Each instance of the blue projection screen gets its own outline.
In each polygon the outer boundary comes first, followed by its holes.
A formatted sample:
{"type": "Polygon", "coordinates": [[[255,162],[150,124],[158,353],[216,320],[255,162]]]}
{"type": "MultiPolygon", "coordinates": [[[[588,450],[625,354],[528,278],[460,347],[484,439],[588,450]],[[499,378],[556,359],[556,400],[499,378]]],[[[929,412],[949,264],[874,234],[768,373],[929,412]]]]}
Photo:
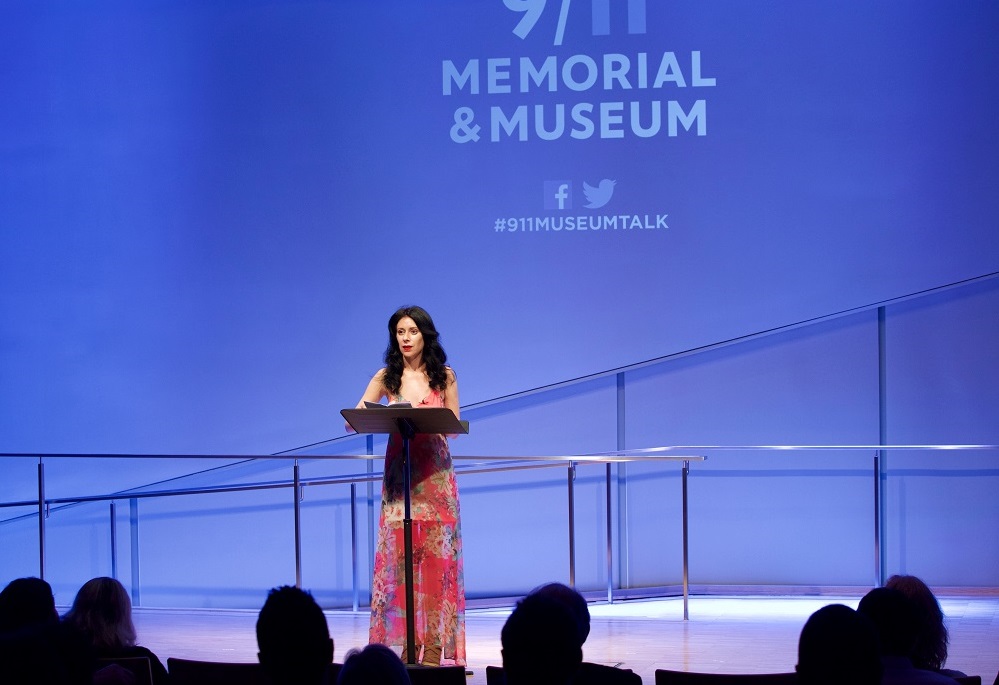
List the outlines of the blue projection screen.
{"type": "Polygon", "coordinates": [[[332,1],[326,2],[8,2],[0,29],[0,174],[3,430],[7,449],[232,449],[243,444],[277,450],[338,434],[337,409],[353,405],[380,360],[388,315],[401,304],[420,303],[433,313],[460,376],[464,403],[484,400],[890,299],[999,271],[999,40],[999,6],[992,1],[808,2],[601,0],[332,1]]]}

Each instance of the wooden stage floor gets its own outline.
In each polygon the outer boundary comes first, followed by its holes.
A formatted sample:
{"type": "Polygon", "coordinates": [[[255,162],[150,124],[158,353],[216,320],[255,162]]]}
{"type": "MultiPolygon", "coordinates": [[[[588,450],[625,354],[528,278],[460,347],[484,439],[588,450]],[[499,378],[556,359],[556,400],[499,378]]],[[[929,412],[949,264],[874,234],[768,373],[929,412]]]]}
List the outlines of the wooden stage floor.
{"type": "MultiPolygon", "coordinates": [[[[653,683],[656,668],[708,672],[780,672],[794,669],[799,631],[810,614],[825,604],[842,603],[855,608],[859,597],[694,597],[689,598],[689,621],[682,621],[682,599],[632,600],[590,604],[592,628],[584,649],[585,660],[631,668],[649,685],[653,683]]],[[[221,661],[256,661],[255,611],[165,610],[135,609],[135,619],[140,643],[150,648],[165,662],[168,657],[221,661]]],[[[999,596],[939,596],[950,632],[950,655],[947,665],[971,675],[981,675],[984,685],[992,685],[999,669],[999,596]]],[[[468,667],[473,673],[469,678],[470,685],[485,685],[485,665],[500,665],[500,631],[510,609],[470,609],[466,615],[468,667]]],[[[335,659],[341,662],[347,650],[367,643],[368,613],[326,612],[335,647],[335,659]]]]}

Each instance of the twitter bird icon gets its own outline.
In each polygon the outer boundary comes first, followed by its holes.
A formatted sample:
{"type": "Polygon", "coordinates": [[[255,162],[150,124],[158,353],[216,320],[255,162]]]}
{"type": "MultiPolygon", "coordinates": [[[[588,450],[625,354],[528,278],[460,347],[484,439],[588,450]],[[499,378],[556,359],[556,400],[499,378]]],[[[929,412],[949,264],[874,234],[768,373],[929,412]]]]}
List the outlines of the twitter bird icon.
{"type": "Polygon", "coordinates": [[[608,179],[602,179],[596,187],[590,185],[584,181],[583,186],[584,194],[587,200],[586,208],[599,208],[605,206],[610,200],[613,194],[616,181],[608,179]]]}

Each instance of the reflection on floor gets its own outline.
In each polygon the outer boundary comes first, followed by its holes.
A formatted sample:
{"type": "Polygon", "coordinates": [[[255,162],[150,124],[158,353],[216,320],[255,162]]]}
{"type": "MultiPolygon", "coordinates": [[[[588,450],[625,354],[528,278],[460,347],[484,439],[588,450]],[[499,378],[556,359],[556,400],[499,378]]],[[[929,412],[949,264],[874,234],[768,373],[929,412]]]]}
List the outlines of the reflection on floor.
{"type": "MultiPolygon", "coordinates": [[[[587,661],[624,666],[640,674],[647,685],[652,685],[656,668],[708,672],[776,672],[794,670],[798,633],[810,614],[825,604],[842,603],[855,608],[859,597],[691,597],[688,622],[683,621],[682,599],[633,600],[590,604],[592,631],[583,649],[587,661]]],[[[256,660],[255,612],[195,610],[191,611],[136,609],[135,614],[140,643],[152,649],[164,662],[167,657],[237,662],[256,660]]],[[[991,684],[999,671],[999,597],[992,596],[940,597],[951,635],[948,666],[973,675],[981,675],[984,683],[991,684]]],[[[510,608],[469,611],[466,616],[468,665],[471,685],[485,685],[485,665],[500,665],[500,631],[510,608]]],[[[335,657],[339,662],[349,649],[367,644],[368,613],[326,612],[335,645],[335,657]]]]}

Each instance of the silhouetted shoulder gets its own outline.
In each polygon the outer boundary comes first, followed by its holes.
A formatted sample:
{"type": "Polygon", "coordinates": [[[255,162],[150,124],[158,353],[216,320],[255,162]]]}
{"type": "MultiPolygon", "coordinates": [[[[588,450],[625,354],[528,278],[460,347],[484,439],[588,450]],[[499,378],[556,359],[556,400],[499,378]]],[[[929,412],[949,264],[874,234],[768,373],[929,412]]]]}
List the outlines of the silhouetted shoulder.
{"type": "Polygon", "coordinates": [[[629,669],[625,669],[583,661],[571,685],[642,685],[641,677],[629,669]]]}

